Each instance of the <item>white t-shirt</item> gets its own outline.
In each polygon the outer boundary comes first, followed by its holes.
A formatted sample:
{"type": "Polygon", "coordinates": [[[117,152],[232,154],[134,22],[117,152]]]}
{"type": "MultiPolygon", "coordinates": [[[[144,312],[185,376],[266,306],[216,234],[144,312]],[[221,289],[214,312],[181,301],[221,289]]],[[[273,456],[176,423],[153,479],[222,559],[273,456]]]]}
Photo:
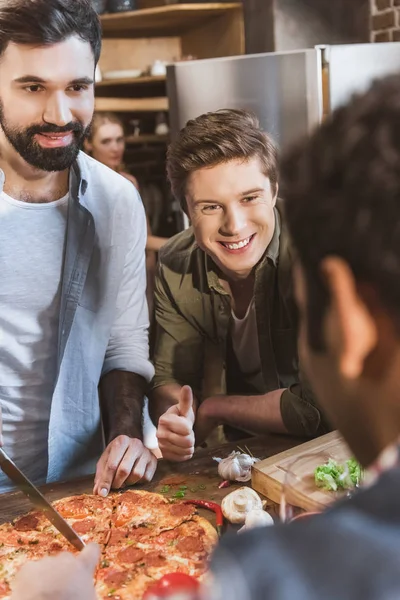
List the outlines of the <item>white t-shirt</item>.
{"type": "MultiPolygon", "coordinates": [[[[3,193],[0,196],[0,401],[3,423],[4,448],[27,476],[37,482],[45,482],[47,470],[48,429],[51,403],[56,375],[61,276],[63,267],[68,209],[68,195],[54,202],[37,204],[18,201],[3,193]]],[[[8,478],[0,471],[0,493],[12,488],[8,478]]]]}
{"type": "Polygon", "coordinates": [[[245,377],[256,389],[259,393],[263,392],[264,387],[259,350],[257,323],[256,318],[255,301],[253,297],[244,317],[240,319],[232,312],[231,333],[232,347],[239,365],[240,371],[245,377]]]}

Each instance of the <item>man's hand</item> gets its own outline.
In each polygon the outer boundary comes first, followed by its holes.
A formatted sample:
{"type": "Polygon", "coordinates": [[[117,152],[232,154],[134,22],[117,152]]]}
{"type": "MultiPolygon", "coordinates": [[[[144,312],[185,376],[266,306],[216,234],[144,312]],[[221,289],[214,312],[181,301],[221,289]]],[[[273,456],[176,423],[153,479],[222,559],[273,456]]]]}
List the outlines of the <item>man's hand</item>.
{"type": "Polygon", "coordinates": [[[63,600],[96,600],[93,577],[95,569],[100,557],[100,547],[96,544],[88,544],[78,556],[65,552],[53,557],[47,557],[38,561],[32,561],[25,564],[19,571],[12,585],[12,591],[11,600],[48,600],[52,599],[63,600]]]}
{"type": "Polygon", "coordinates": [[[179,403],[169,408],[160,418],[158,423],[157,434],[159,445],[163,458],[173,461],[180,462],[190,459],[193,455],[195,439],[194,437],[193,428],[195,417],[193,406],[193,394],[190,386],[182,386],[180,393],[179,403]]]}
{"type": "Polygon", "coordinates": [[[205,399],[198,409],[196,416],[196,420],[194,428],[196,445],[201,445],[219,424],[218,419],[214,417],[214,411],[213,410],[219,399],[218,397],[205,399]]]}
{"type": "Polygon", "coordinates": [[[131,485],[141,480],[148,482],[153,478],[157,465],[157,460],[153,453],[144,446],[141,440],[128,437],[124,435],[120,435],[113,440],[107,447],[100,458],[97,464],[93,493],[98,494],[104,497],[107,496],[111,488],[120,488],[124,485],[131,485]]]}

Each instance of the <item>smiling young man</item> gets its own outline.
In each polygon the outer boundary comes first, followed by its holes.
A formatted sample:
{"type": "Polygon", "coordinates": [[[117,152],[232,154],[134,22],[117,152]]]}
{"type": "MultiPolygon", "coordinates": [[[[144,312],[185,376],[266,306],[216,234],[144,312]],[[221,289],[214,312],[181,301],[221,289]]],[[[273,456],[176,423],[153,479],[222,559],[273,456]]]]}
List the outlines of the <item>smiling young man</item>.
{"type": "Polygon", "coordinates": [[[297,254],[295,273],[296,293],[300,316],[299,349],[306,372],[333,424],[340,430],[355,456],[367,470],[361,490],[320,516],[284,526],[255,530],[237,539],[230,537],[223,541],[214,558],[214,592],[204,596],[209,600],[293,600],[359,600],[392,600],[400,597],[400,572],[399,567],[400,523],[399,491],[400,487],[400,178],[400,79],[397,74],[376,82],[365,94],[356,96],[345,106],[337,110],[310,139],[302,142],[288,154],[282,165],[288,223],[297,254]]]}
{"type": "MultiPolygon", "coordinates": [[[[142,444],[141,417],[145,386],[154,374],[148,358],[148,317],[145,296],[145,218],[142,204],[134,187],[123,178],[79,151],[91,124],[94,107],[94,74],[101,47],[100,22],[89,0],[0,0],[0,406],[2,411],[4,447],[25,473],[37,483],[62,479],[93,472],[98,461],[94,492],[105,495],[111,487],[152,477],[157,460],[142,444]]],[[[0,474],[0,492],[10,487],[7,478],[0,474]]]]}
{"type": "Polygon", "coordinates": [[[156,321],[156,338],[153,356],[156,370],[150,404],[151,415],[158,426],[158,440],[163,456],[172,460],[186,460],[192,456],[195,443],[201,443],[217,425],[223,424],[228,435],[274,432],[311,436],[327,431],[327,426],[309,388],[300,376],[297,355],[297,327],[292,288],[292,258],[277,196],[278,192],[278,174],[276,150],[271,140],[260,128],[256,118],[243,110],[223,110],[203,115],[189,122],[168,150],[167,169],[173,192],[190,218],[191,228],[172,239],[161,251],[155,297],[156,321]]]}

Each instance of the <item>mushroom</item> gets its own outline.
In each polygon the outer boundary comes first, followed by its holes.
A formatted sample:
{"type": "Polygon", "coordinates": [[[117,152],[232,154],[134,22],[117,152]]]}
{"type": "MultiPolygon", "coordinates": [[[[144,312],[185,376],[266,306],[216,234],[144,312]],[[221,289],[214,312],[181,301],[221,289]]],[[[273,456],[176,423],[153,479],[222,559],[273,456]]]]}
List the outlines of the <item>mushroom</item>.
{"type": "Polygon", "coordinates": [[[274,524],[272,517],[267,512],[262,509],[254,509],[246,514],[245,523],[237,533],[241,533],[247,530],[257,527],[269,526],[274,524]]]}
{"type": "Polygon", "coordinates": [[[262,510],[262,501],[256,492],[250,488],[246,487],[242,487],[227,495],[222,501],[221,508],[226,519],[232,523],[240,524],[245,522],[246,516],[249,512],[255,509],[259,509],[262,510]]]}

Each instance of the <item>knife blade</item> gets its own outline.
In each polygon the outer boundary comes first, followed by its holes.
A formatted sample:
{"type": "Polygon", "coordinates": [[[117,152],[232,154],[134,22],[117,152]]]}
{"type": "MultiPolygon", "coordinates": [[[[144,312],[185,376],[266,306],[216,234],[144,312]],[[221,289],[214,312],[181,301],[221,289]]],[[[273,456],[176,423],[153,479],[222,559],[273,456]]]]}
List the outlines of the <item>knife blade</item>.
{"type": "Polygon", "coordinates": [[[62,535],[78,550],[82,550],[85,546],[84,542],[61,515],[50,503],[44,496],[14,463],[4,450],[0,447],[0,468],[10,479],[29,499],[36,508],[44,512],[47,518],[62,535]]]}

